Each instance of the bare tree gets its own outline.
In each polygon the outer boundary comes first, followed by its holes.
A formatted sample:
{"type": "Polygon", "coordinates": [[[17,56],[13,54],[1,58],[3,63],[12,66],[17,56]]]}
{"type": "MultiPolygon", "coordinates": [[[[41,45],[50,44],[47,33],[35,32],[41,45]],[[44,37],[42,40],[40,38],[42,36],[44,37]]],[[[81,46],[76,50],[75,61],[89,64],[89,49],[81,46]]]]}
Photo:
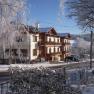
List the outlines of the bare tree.
{"type": "Polygon", "coordinates": [[[91,33],[91,38],[90,53],[90,68],[92,68],[92,43],[93,43],[92,39],[93,35],[92,37],[93,33],[94,25],[94,0],[67,0],[67,2],[66,2],[69,15],[69,17],[74,17],[74,18],[77,22],[78,25],[82,27],[80,28],[86,29],[84,30],[89,30],[91,33]]]}
{"type": "Polygon", "coordinates": [[[19,25],[18,24],[22,23],[23,19],[22,21],[24,14],[23,16],[25,5],[25,0],[0,0],[0,47],[2,47],[3,51],[3,57],[5,53],[5,49],[6,45],[9,45],[11,49],[12,44],[13,45],[15,37],[15,33],[18,33],[19,26],[18,28],[19,25]]]}
{"type": "Polygon", "coordinates": [[[89,53],[90,42],[87,41],[82,38],[78,37],[75,39],[75,41],[72,46],[71,49],[71,53],[79,56],[81,60],[82,59],[88,59],[89,53]],[[84,44],[84,45],[83,46],[83,44],[84,44]]]}

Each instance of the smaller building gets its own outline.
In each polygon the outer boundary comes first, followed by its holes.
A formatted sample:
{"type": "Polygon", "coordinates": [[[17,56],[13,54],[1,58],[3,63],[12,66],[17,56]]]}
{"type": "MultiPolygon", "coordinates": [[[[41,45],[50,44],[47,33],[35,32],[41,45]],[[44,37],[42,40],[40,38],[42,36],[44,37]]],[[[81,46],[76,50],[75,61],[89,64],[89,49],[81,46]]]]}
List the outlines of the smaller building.
{"type": "Polygon", "coordinates": [[[71,50],[70,52],[71,46],[71,42],[70,44],[71,37],[69,33],[59,33],[59,34],[61,41],[61,49],[62,55],[61,56],[61,60],[64,60],[64,58],[71,55],[71,50]]]}

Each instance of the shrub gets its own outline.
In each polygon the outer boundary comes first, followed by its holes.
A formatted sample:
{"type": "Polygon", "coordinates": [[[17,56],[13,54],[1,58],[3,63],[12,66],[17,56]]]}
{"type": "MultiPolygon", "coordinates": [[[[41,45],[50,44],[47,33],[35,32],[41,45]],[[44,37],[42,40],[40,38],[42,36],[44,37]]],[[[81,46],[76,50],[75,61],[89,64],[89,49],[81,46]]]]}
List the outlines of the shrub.
{"type": "Polygon", "coordinates": [[[50,69],[43,69],[45,68],[36,69],[38,68],[34,69],[28,69],[24,70],[17,68],[13,69],[12,69],[10,85],[11,90],[17,94],[80,94],[82,93],[78,90],[74,89],[70,87],[65,84],[64,83],[64,76],[63,72],[59,70],[55,70],[53,71],[50,69]],[[78,92],[76,93],[70,93],[72,92],[78,92]]]}

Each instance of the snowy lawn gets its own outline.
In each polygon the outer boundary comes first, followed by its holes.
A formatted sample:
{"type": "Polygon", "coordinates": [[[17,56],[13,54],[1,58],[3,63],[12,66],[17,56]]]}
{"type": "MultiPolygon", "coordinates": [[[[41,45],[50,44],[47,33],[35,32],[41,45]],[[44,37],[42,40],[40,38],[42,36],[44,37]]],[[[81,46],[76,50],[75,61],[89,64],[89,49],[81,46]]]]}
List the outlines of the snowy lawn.
{"type": "Polygon", "coordinates": [[[26,68],[33,68],[46,67],[46,68],[49,67],[57,67],[65,65],[75,64],[76,63],[80,63],[78,62],[73,62],[63,63],[65,62],[55,64],[51,64],[48,62],[44,62],[44,63],[30,64],[16,64],[4,65],[0,65],[0,72],[1,72],[5,71],[3,72],[8,71],[9,68],[12,67],[26,68]]]}
{"type": "Polygon", "coordinates": [[[46,67],[46,68],[49,67],[49,68],[52,67],[57,67],[67,65],[76,64],[80,63],[79,64],[87,61],[84,61],[80,62],[82,61],[78,62],[68,62],[60,61],[60,62],[56,64],[57,63],[53,64],[48,62],[44,62],[40,63],[40,62],[36,64],[16,64],[4,65],[0,65],[0,72],[4,72],[8,71],[9,68],[12,67],[27,68],[33,68],[46,67]]]}

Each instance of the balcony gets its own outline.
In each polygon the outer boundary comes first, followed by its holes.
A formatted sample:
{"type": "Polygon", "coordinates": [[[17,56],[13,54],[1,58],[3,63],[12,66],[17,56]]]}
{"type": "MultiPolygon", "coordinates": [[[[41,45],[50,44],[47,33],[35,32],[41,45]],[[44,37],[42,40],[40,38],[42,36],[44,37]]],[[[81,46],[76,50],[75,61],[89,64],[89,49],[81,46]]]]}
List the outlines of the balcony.
{"type": "Polygon", "coordinates": [[[61,55],[63,53],[61,52],[52,52],[47,55],[61,55]]]}
{"type": "Polygon", "coordinates": [[[65,45],[70,45],[70,42],[63,42],[60,44],[65,45]]]}
{"type": "Polygon", "coordinates": [[[69,50],[63,50],[61,51],[63,54],[68,53],[71,51],[69,50]]]}
{"type": "Polygon", "coordinates": [[[65,54],[67,52],[63,50],[62,52],[61,50],[62,54],[65,54]]]}
{"type": "Polygon", "coordinates": [[[59,42],[49,41],[44,42],[47,44],[45,45],[61,45],[61,43],[59,42]]]}
{"type": "Polygon", "coordinates": [[[40,46],[45,45],[45,42],[43,41],[39,41],[37,45],[40,46]]]}
{"type": "Polygon", "coordinates": [[[60,47],[61,43],[55,42],[51,42],[45,41],[47,42],[44,41],[40,42],[42,41],[38,42],[38,46],[49,45],[59,45],[60,47]]]}

